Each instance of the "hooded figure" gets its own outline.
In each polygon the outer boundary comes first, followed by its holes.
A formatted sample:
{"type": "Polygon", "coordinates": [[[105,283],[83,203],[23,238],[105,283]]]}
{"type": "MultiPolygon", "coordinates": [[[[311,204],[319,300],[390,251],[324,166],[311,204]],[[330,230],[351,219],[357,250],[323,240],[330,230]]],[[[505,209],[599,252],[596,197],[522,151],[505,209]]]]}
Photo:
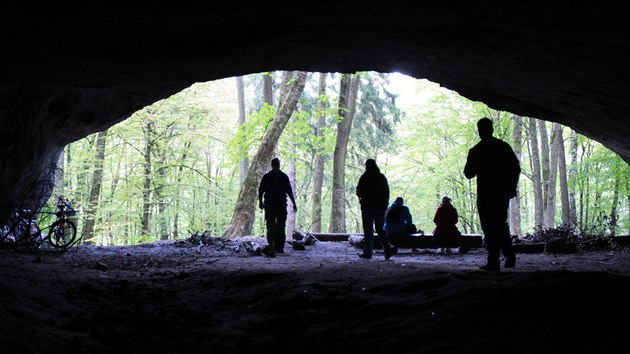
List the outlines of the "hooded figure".
{"type": "Polygon", "coordinates": [[[408,235],[413,227],[413,223],[412,216],[408,207],[404,203],[404,199],[401,197],[397,197],[387,210],[385,216],[385,221],[384,228],[387,233],[389,240],[394,244],[396,244],[402,236],[408,235]]]}
{"type": "Polygon", "coordinates": [[[433,221],[437,225],[433,232],[433,236],[442,239],[440,240],[450,247],[458,247],[461,234],[456,225],[458,221],[458,213],[451,203],[451,198],[444,196],[441,203],[435,213],[433,221]]]}

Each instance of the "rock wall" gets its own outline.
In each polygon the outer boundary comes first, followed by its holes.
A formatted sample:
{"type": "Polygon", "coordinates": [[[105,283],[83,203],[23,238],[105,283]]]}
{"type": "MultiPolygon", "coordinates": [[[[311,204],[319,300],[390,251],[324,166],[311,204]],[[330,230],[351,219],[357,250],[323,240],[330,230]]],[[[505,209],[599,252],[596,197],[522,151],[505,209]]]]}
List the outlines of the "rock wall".
{"type": "Polygon", "coordinates": [[[551,2],[540,6],[535,2],[476,1],[465,4],[448,0],[433,3],[398,1],[333,1],[301,2],[282,0],[272,2],[233,0],[171,2],[142,0],[121,4],[106,2],[60,9],[58,3],[33,6],[25,2],[5,4],[0,14],[0,143],[0,217],[29,194],[56,159],[64,145],[122,121],[135,111],[197,82],[271,70],[297,70],[331,72],[352,72],[360,70],[395,71],[437,82],[469,98],[512,113],[560,122],[606,145],[630,163],[630,65],[630,24],[628,11],[606,2],[578,6],[570,2],[551,2]]]}

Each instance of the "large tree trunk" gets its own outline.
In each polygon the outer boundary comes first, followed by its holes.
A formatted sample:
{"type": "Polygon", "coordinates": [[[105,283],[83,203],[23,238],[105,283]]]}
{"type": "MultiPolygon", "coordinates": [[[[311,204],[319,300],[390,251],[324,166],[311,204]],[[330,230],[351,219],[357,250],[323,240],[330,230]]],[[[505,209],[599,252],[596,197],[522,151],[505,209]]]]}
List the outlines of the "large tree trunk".
{"type": "MultiPolygon", "coordinates": [[[[292,189],[294,193],[294,197],[296,200],[298,199],[296,187],[296,175],[295,160],[292,156],[289,160],[289,163],[287,167],[287,173],[292,189]]],[[[288,235],[291,235],[296,228],[296,214],[291,203],[287,203],[287,216],[286,231],[288,235]]],[[[293,154],[295,151],[293,148],[293,154]]]]}
{"type": "Polygon", "coordinates": [[[56,193],[54,200],[57,200],[59,197],[64,195],[65,179],[64,155],[63,151],[59,157],[55,170],[54,188],[56,193]]]}
{"type": "Polygon", "coordinates": [[[620,186],[620,180],[621,178],[619,173],[615,170],[615,180],[613,192],[613,197],[610,218],[609,222],[610,232],[610,236],[616,236],[616,230],[618,217],[617,212],[619,198],[620,186]]]}
{"type": "MultiPolygon", "coordinates": [[[[520,192],[520,181],[517,187],[517,195],[510,200],[510,230],[511,234],[520,237],[522,236],[521,221],[520,192]]],[[[522,149],[522,117],[517,115],[512,116],[513,122],[513,130],[512,135],[513,149],[520,164],[521,161],[522,149]]]]}
{"type": "Polygon", "coordinates": [[[154,181],[155,198],[157,202],[158,212],[159,236],[161,240],[168,240],[169,236],[168,226],[167,209],[167,204],[166,199],[164,195],[164,190],[166,179],[166,168],[164,162],[164,157],[162,156],[159,163],[158,162],[159,167],[156,172],[158,180],[154,181]]]}
{"type": "Polygon", "coordinates": [[[348,145],[354,114],[354,109],[358,91],[359,77],[354,77],[350,74],[342,74],[340,81],[340,92],[338,109],[339,121],[337,125],[337,130],[336,143],[333,158],[333,177],[332,198],[330,232],[338,233],[346,231],[345,204],[345,163],[348,145]]]}
{"type": "Polygon", "coordinates": [[[563,131],[562,126],[558,125],[560,126],[558,145],[558,166],[559,180],[561,203],[561,216],[563,225],[572,225],[570,206],[567,175],[566,153],[565,149],[563,131]]]}
{"type": "Polygon", "coordinates": [[[571,164],[568,177],[569,193],[570,215],[571,225],[577,232],[577,210],[575,197],[576,191],[576,181],[578,146],[578,136],[576,131],[571,130],[571,164]]]}
{"type": "Polygon", "coordinates": [[[103,167],[105,155],[105,147],[108,130],[97,133],[97,138],[95,148],[94,163],[89,197],[87,207],[85,210],[85,219],[82,232],[84,243],[89,245],[94,244],[93,235],[96,213],[101,190],[103,174],[103,167]]]}
{"type": "MultiPolygon", "coordinates": [[[[325,158],[322,147],[318,145],[318,147],[315,152],[315,160],[313,174],[312,211],[311,232],[321,232],[322,220],[322,214],[321,210],[322,206],[322,191],[324,175],[324,168],[325,158]]],[[[326,94],[326,73],[320,73],[319,80],[318,93],[317,110],[318,118],[315,133],[318,144],[322,144],[323,135],[322,130],[324,128],[326,121],[326,110],[327,106],[324,98],[326,94]]]]}
{"type": "Polygon", "coordinates": [[[145,137],[144,166],[144,178],[142,194],[142,206],[141,233],[144,235],[149,235],[150,233],[151,212],[150,208],[151,206],[150,202],[152,171],[152,163],[151,156],[153,152],[153,147],[154,123],[147,119],[146,118],[143,128],[145,137]]]}
{"type": "Polygon", "coordinates": [[[546,204],[547,207],[545,211],[545,228],[554,228],[555,226],[556,193],[557,187],[558,155],[559,145],[558,141],[561,139],[560,132],[560,125],[557,123],[553,123],[552,128],[552,132],[550,146],[550,157],[548,183],[548,192],[546,204]]]}
{"type": "MultiPolygon", "coordinates": [[[[238,123],[239,127],[245,123],[246,119],[245,108],[244,85],[244,81],[242,76],[236,77],[237,89],[237,95],[239,115],[238,119],[238,123]]],[[[249,163],[249,159],[246,155],[240,162],[240,174],[239,179],[241,187],[245,180],[249,163]]]]}
{"type": "Polygon", "coordinates": [[[537,120],[540,137],[540,152],[541,170],[541,174],[543,193],[543,226],[547,227],[549,223],[547,218],[548,212],[550,173],[549,138],[548,138],[546,122],[542,120],[537,120]]]}
{"type": "Polygon", "coordinates": [[[173,237],[176,241],[179,237],[179,230],[180,196],[179,198],[180,193],[181,177],[183,169],[184,163],[186,160],[187,155],[192,143],[188,141],[184,146],[184,148],[181,157],[179,158],[180,164],[177,171],[176,180],[176,189],[174,198],[175,206],[175,213],[173,219],[173,237]]]}
{"type": "Polygon", "coordinates": [[[532,180],[534,195],[534,226],[535,228],[543,226],[543,199],[542,184],[540,172],[540,159],[537,134],[536,121],[534,118],[529,118],[529,135],[530,159],[532,174],[532,180]]]}
{"type": "Polygon", "coordinates": [[[300,96],[304,88],[307,72],[286,72],[285,75],[291,75],[292,78],[287,97],[283,100],[275,116],[271,126],[266,132],[261,144],[248,169],[247,176],[239,194],[232,219],[230,224],[223,234],[223,237],[237,237],[251,234],[253,224],[255,217],[255,210],[257,203],[257,188],[261,178],[272,157],[280,136],[295,109],[300,96]]]}
{"type": "Polygon", "coordinates": [[[274,104],[273,99],[273,77],[272,73],[266,73],[264,74],[263,75],[263,102],[271,106],[275,105],[274,104]]]}

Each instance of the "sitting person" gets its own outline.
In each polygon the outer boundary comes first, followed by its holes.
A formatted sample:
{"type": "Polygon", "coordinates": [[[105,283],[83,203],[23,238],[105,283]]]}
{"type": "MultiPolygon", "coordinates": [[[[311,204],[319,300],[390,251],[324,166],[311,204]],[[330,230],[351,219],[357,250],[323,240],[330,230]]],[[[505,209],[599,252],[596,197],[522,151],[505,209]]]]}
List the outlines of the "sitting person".
{"type": "Polygon", "coordinates": [[[384,228],[387,233],[388,238],[391,243],[396,246],[399,246],[403,238],[416,231],[409,208],[405,205],[402,197],[397,197],[393,203],[388,208],[385,214],[385,221],[384,228]]]}
{"type": "Polygon", "coordinates": [[[432,236],[440,238],[442,243],[447,247],[443,249],[439,249],[438,252],[452,253],[451,247],[458,247],[461,241],[461,234],[455,225],[458,221],[458,213],[451,203],[451,198],[444,196],[441,203],[437,209],[434,218],[434,223],[437,224],[432,236]]]}

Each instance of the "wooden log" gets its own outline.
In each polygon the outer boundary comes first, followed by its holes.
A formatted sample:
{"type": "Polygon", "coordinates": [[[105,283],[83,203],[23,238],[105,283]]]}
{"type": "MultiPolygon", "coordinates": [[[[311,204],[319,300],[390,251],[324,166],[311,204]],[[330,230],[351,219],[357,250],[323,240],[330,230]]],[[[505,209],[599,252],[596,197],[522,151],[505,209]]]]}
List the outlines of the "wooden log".
{"type": "MultiPolygon", "coordinates": [[[[459,243],[446,242],[440,238],[436,238],[431,235],[412,235],[410,236],[404,237],[398,240],[394,244],[399,248],[453,248],[462,247],[463,249],[478,248],[483,244],[481,235],[464,235],[459,239],[459,243]]],[[[361,248],[363,247],[363,235],[351,235],[348,240],[352,245],[361,248]]],[[[382,247],[377,235],[375,235],[374,244],[374,249],[381,249],[382,247]]]]}
{"type": "Polygon", "coordinates": [[[313,236],[318,240],[324,242],[341,242],[348,241],[349,236],[354,234],[346,233],[312,233],[313,236]]]}
{"type": "Polygon", "coordinates": [[[545,243],[518,243],[513,245],[513,247],[516,253],[543,253],[545,250],[545,243]]]}

